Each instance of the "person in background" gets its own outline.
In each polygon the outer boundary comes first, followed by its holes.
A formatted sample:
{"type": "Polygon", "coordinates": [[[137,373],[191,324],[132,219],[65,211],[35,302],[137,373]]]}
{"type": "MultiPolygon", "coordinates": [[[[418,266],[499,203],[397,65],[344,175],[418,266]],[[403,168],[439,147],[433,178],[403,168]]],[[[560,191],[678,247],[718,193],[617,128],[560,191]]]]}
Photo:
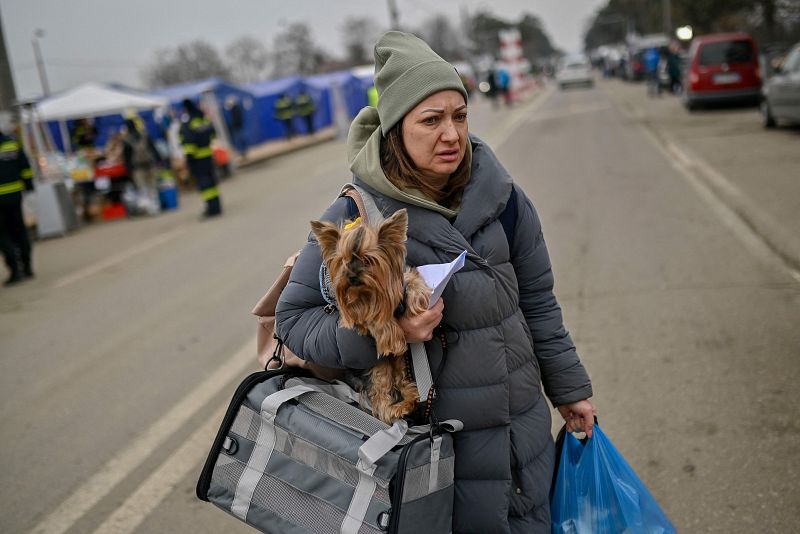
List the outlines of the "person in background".
{"type": "Polygon", "coordinates": [[[285,139],[290,140],[294,135],[293,120],[294,114],[293,103],[291,98],[287,93],[283,93],[276,101],[274,107],[274,117],[283,123],[285,139]]]}
{"type": "Polygon", "coordinates": [[[140,198],[144,198],[144,208],[151,216],[160,213],[160,204],[158,199],[157,180],[157,168],[161,161],[160,155],[143,125],[138,124],[134,118],[127,118],[124,123],[123,146],[123,157],[129,175],[136,186],[140,198]]]}
{"type": "Polygon", "coordinates": [[[660,60],[660,51],[656,48],[648,48],[644,53],[642,58],[644,65],[645,74],[647,81],[647,90],[648,96],[660,96],[660,88],[658,68],[660,60]]]}
{"type": "Polygon", "coordinates": [[[307,134],[312,135],[315,133],[314,122],[314,114],[316,110],[315,103],[313,99],[304,88],[300,90],[294,101],[294,107],[296,114],[302,118],[306,124],[306,128],[307,134]]]}
{"type": "Polygon", "coordinates": [[[511,106],[512,102],[511,97],[511,78],[507,68],[500,66],[496,71],[496,82],[498,90],[506,106],[511,106]]]}
{"type": "Polygon", "coordinates": [[[4,286],[11,286],[33,277],[30,242],[22,211],[22,191],[33,191],[32,169],[21,145],[11,134],[12,127],[4,125],[0,129],[0,248],[11,275],[4,281],[4,286]]]}
{"type": "Polygon", "coordinates": [[[378,92],[376,87],[373,84],[367,91],[368,102],[368,106],[373,107],[377,107],[378,103],[378,92]]]}
{"type": "Polygon", "coordinates": [[[205,203],[205,209],[200,218],[205,219],[218,216],[222,214],[221,200],[214,168],[213,155],[211,144],[215,134],[213,125],[191,99],[183,99],[182,105],[186,115],[180,131],[182,147],[190,174],[194,177],[201,196],[205,203]]]}
{"type": "Polygon", "coordinates": [[[97,129],[92,120],[88,118],[83,118],[78,120],[72,130],[71,139],[72,148],[76,151],[81,150],[91,151],[95,149],[95,144],[98,134],[97,129]]]}
{"type": "Polygon", "coordinates": [[[124,134],[120,131],[113,131],[109,136],[103,149],[104,159],[106,163],[111,165],[120,163],[124,164],[124,134]]]}
{"type": "Polygon", "coordinates": [[[673,41],[670,45],[667,52],[667,68],[670,81],[670,89],[673,94],[679,94],[682,92],[681,69],[681,59],[679,55],[680,46],[677,42],[673,41]]]}
{"type": "Polygon", "coordinates": [[[497,81],[496,79],[497,75],[496,71],[491,67],[487,72],[485,82],[489,85],[485,94],[491,100],[493,109],[497,110],[498,106],[498,92],[497,81]]]}
{"type": "Polygon", "coordinates": [[[240,101],[234,95],[229,95],[226,99],[225,106],[228,111],[226,117],[228,120],[228,125],[234,147],[241,158],[245,158],[248,147],[245,132],[245,116],[244,109],[240,101]]]}

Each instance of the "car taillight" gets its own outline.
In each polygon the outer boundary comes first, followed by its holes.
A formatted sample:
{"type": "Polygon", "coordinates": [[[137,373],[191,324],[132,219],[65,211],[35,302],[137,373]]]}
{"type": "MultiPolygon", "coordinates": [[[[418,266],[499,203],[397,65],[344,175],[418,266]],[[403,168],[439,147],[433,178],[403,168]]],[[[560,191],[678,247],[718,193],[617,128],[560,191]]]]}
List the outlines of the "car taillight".
{"type": "Polygon", "coordinates": [[[689,78],[690,82],[691,85],[695,85],[699,83],[700,79],[699,75],[695,72],[690,72],[689,78]]]}

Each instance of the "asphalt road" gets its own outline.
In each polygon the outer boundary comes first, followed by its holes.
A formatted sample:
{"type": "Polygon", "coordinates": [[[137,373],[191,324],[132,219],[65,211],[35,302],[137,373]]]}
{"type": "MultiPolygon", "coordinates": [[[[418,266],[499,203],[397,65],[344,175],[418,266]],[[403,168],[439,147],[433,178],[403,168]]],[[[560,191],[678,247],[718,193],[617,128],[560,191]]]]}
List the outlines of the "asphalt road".
{"type": "MultiPolygon", "coordinates": [[[[794,391],[800,376],[800,279],[729,209],[695,179],[622,104],[612,83],[591,90],[545,91],[528,104],[495,112],[482,101],[471,109],[471,129],[490,142],[509,171],[531,196],[542,218],[566,320],[593,380],[600,422],[681,532],[791,532],[800,518],[800,429],[794,391]]],[[[196,222],[200,207],[195,195],[184,195],[180,211],[155,218],[96,225],[67,237],[38,243],[35,250],[36,281],[0,293],[0,442],[6,452],[0,461],[0,531],[61,533],[252,532],[222,512],[194,498],[194,484],[224,407],[237,382],[255,367],[252,344],[255,325],[248,312],[280,269],[284,258],[304,243],[309,221],[321,213],[348,177],[343,142],[333,141],[251,167],[221,185],[226,215],[218,221],[196,222]]]]}

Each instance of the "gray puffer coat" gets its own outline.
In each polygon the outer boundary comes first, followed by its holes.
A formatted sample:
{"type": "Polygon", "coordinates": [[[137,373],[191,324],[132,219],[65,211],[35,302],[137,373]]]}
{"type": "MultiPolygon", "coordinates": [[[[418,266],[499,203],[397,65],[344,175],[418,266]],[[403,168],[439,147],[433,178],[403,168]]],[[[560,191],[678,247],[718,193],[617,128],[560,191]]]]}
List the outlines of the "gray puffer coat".
{"type": "MultiPolygon", "coordinates": [[[[454,331],[439,384],[439,394],[433,408],[439,419],[455,418],[464,422],[464,430],[455,435],[456,465],[454,533],[545,533],[550,531],[548,496],[554,463],[550,412],[541,387],[555,406],[587,399],[592,395],[591,384],[562,321],[561,310],[553,294],[553,274],[539,219],[528,197],[517,187],[517,218],[510,247],[499,217],[510,197],[513,182],[489,148],[472,136],[472,172],[456,218],[451,222],[441,214],[374,192],[377,205],[387,216],[400,208],[408,208],[407,262],[411,266],[452,261],[465,248],[468,252],[465,266],[450,281],[443,294],[445,306],[443,324],[454,331]]],[[[374,340],[338,326],[338,312],[327,314],[319,286],[320,250],[312,238],[299,258],[277,308],[277,334],[302,359],[330,367],[368,368],[376,363],[374,340]]],[[[340,198],[322,215],[324,220],[339,221],[352,217],[347,198],[340,198]]],[[[425,344],[434,372],[443,355],[438,339],[425,344]]],[[[360,186],[375,190],[355,179],[360,186]]]]}

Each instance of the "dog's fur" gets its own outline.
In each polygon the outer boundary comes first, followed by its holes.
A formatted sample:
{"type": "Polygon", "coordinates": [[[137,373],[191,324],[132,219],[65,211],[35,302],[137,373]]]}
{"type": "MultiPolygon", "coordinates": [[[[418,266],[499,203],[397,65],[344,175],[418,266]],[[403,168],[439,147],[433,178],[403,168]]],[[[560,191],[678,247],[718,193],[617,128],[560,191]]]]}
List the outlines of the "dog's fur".
{"type": "Polygon", "coordinates": [[[328,269],[340,315],[340,326],[373,336],[381,360],[370,370],[365,392],[370,401],[374,415],[385,422],[390,423],[413,412],[419,400],[416,384],[408,378],[405,354],[408,349],[404,333],[394,312],[405,297],[405,313],[415,316],[428,308],[431,291],[416,270],[406,268],[405,261],[408,217],[405,209],[400,209],[376,228],[358,221],[341,228],[329,222],[312,221],[311,226],[321,248],[322,258],[328,269]]]}

